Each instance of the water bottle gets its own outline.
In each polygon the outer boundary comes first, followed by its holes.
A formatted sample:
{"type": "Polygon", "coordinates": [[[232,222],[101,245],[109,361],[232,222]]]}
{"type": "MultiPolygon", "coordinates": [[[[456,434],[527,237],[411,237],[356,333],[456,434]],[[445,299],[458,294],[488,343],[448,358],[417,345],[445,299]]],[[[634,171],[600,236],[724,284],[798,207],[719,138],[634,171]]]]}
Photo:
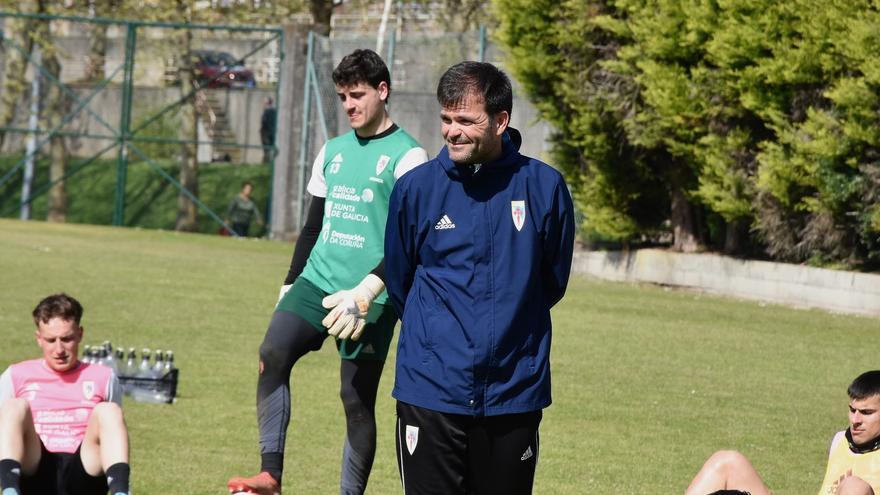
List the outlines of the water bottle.
{"type": "Polygon", "coordinates": [[[117,376],[121,376],[126,373],[126,369],[125,352],[120,348],[115,351],[115,358],[114,358],[116,373],[117,371],[117,376]]]}
{"type": "Polygon", "coordinates": [[[137,377],[142,378],[151,378],[151,374],[150,357],[151,351],[147,348],[143,348],[141,356],[141,361],[138,368],[137,377]]]}
{"type": "Polygon", "coordinates": [[[169,350],[166,353],[165,368],[164,366],[163,374],[166,375],[171,372],[175,368],[174,363],[174,356],[173,351],[169,350]]]}
{"type": "Polygon", "coordinates": [[[125,367],[125,375],[129,377],[135,376],[137,372],[136,353],[135,348],[131,347],[129,350],[128,358],[125,367]]]}
{"type": "Polygon", "coordinates": [[[133,399],[140,402],[155,403],[167,403],[168,399],[167,394],[161,390],[149,388],[143,388],[140,387],[133,389],[131,395],[133,399]]]}
{"type": "Polygon", "coordinates": [[[110,349],[109,345],[105,345],[101,350],[101,358],[99,362],[102,365],[111,369],[115,372],[117,371],[117,365],[114,353],[110,349]]]}
{"type": "Polygon", "coordinates": [[[149,363],[149,354],[145,355],[148,357],[142,359],[138,377],[148,380],[133,391],[132,398],[140,402],[155,403],[167,403],[169,399],[167,392],[164,390],[160,381],[162,372],[165,366],[161,351],[156,350],[156,362],[151,367],[149,363]]]}
{"type": "Polygon", "coordinates": [[[101,365],[103,365],[104,349],[100,347],[94,347],[92,351],[91,363],[101,365]]]}
{"type": "Polygon", "coordinates": [[[114,369],[114,362],[115,357],[112,349],[112,345],[109,340],[104,340],[100,348],[100,359],[99,363],[112,369],[114,369]]]}
{"type": "Polygon", "coordinates": [[[153,378],[158,379],[162,377],[165,365],[163,352],[157,349],[155,363],[151,369],[151,373],[153,378]]]}

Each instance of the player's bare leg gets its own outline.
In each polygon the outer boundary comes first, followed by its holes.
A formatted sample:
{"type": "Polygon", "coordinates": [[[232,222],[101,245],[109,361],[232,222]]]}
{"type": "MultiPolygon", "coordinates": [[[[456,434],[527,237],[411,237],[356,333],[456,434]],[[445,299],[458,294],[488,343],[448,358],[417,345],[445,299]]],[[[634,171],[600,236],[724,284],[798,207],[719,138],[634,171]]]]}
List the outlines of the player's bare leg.
{"type": "Polygon", "coordinates": [[[15,469],[15,463],[20,471],[19,473],[0,473],[4,477],[14,475],[15,479],[7,483],[16,488],[12,483],[17,483],[21,476],[34,474],[38,468],[41,456],[41,444],[34,428],[34,423],[29,404],[26,400],[18,398],[7,401],[0,410],[0,461],[4,464],[3,468],[15,469]]]}
{"type": "Polygon", "coordinates": [[[752,495],[772,495],[770,491],[748,459],[740,453],[735,451],[718,451],[709,458],[695,477],[684,495],[705,495],[720,490],[728,489],[748,492],[752,495]]]}
{"type": "Polygon", "coordinates": [[[103,402],[96,405],[92,411],[80,451],[80,455],[84,469],[89,475],[94,476],[107,475],[111,494],[128,493],[129,489],[129,442],[127,429],[121,408],[114,402],[103,402]]]}
{"type": "Polygon", "coordinates": [[[874,495],[875,493],[871,486],[866,482],[860,478],[855,476],[846,476],[841,480],[836,493],[839,495],[874,495]]]}

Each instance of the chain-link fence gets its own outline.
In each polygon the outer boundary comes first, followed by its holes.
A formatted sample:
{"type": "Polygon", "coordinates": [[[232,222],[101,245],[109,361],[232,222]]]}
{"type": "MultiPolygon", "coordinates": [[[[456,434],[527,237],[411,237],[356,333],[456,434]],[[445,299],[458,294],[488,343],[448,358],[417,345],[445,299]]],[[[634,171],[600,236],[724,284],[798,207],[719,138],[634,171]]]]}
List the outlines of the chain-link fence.
{"type": "Polygon", "coordinates": [[[245,180],[256,183],[254,198],[262,212],[270,212],[272,165],[275,148],[275,114],[282,49],[281,29],[232,26],[209,26],[5,13],[0,12],[0,96],[0,215],[54,219],[88,223],[108,223],[159,228],[179,228],[189,215],[190,224],[184,230],[214,231],[224,223],[224,211],[245,180]],[[193,223],[198,209],[201,223],[193,223]]]}
{"type": "MultiPolygon", "coordinates": [[[[405,20],[392,22],[379,44],[373,28],[335,24],[332,38],[311,34],[303,23],[276,28],[170,24],[103,19],[0,13],[0,216],[30,218],[213,232],[225,224],[225,209],[245,181],[255,183],[254,201],[265,216],[272,215],[271,234],[289,238],[301,229],[308,196],[305,190],[314,157],[326,140],[348,131],[348,121],[339,104],[330,73],[342,57],[357,48],[376,49],[386,59],[392,74],[391,117],[433,155],[443,147],[435,92],[438,79],[448,67],[462,60],[485,60],[504,67],[503,57],[484,30],[448,34],[405,20]]],[[[550,128],[537,120],[535,109],[518,94],[515,82],[512,125],[523,131],[523,152],[535,156],[543,156],[550,128]]]]}
{"type": "MultiPolygon", "coordinates": [[[[381,54],[391,70],[392,79],[389,109],[393,120],[417,139],[432,157],[444,144],[440,131],[439,106],[436,101],[436,86],[442,74],[451,66],[464,60],[482,60],[504,67],[503,55],[483,29],[461,33],[409,32],[398,30],[383,40],[381,54]]],[[[303,121],[309,123],[302,129],[300,153],[297,166],[300,177],[296,208],[296,225],[301,226],[308,198],[305,188],[309,178],[311,162],[327,139],[348,132],[348,121],[337,99],[331,75],[333,69],[342,57],[358,48],[378,49],[377,37],[336,25],[332,37],[310,34],[308,45],[309,74],[306,81],[303,110],[303,121]]],[[[547,125],[538,121],[536,111],[518,92],[514,81],[514,106],[511,124],[524,132],[523,152],[540,158],[547,150],[547,139],[551,130],[547,125]]]]}

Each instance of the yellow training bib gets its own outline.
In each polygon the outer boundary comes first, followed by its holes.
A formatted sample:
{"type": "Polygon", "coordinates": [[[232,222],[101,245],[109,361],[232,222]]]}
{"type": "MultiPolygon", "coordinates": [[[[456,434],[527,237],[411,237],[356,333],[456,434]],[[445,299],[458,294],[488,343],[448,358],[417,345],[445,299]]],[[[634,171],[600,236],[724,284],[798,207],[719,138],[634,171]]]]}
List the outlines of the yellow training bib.
{"type": "Polygon", "coordinates": [[[844,431],[837,433],[832,441],[828,463],[824,480],[819,491],[819,495],[833,495],[837,493],[840,477],[846,475],[848,471],[865,481],[874,489],[875,493],[880,493],[880,450],[860,454],[854,453],[850,450],[844,431]]]}

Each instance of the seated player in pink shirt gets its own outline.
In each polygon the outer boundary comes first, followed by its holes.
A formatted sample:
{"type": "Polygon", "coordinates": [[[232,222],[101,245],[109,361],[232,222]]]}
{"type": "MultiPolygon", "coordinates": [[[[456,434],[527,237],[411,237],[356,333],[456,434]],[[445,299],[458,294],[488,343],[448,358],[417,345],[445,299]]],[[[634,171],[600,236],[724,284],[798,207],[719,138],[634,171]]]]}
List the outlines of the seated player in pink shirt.
{"type": "Polygon", "coordinates": [[[33,311],[36,339],[44,357],[10,365],[0,377],[0,495],[46,494],[73,495],[107,494],[109,488],[111,495],[129,495],[129,452],[128,435],[121,407],[121,391],[117,377],[111,369],[102,365],[81,363],[78,359],[78,348],[83,336],[81,321],[83,309],[79,302],[65,294],[56,294],[43,299],[33,311]]]}

